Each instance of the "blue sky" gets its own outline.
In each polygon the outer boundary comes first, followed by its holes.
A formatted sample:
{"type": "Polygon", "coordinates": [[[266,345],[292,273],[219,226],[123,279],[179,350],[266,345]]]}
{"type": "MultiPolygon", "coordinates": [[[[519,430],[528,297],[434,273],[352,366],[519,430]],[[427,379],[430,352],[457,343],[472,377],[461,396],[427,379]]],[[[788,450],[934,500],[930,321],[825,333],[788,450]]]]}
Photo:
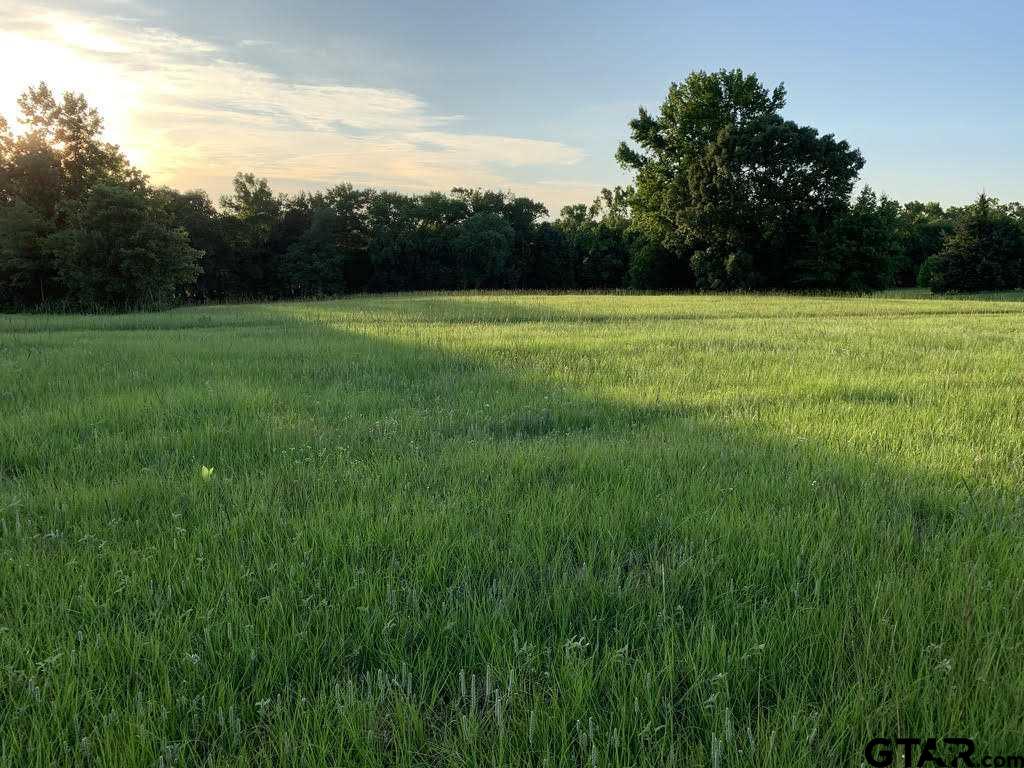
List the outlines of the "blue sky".
{"type": "Polygon", "coordinates": [[[1019,143],[1024,120],[1024,54],[1019,41],[1024,12],[1017,3],[897,3],[624,3],[608,4],[348,2],[225,0],[215,4],[135,1],[28,4],[0,0],[0,8],[11,20],[1,34],[18,37],[22,59],[0,79],[0,109],[10,112],[11,94],[38,71],[56,86],[82,90],[108,114],[112,136],[158,181],[225,191],[235,166],[267,174],[282,191],[342,181],[416,191],[462,184],[504,187],[540,198],[551,207],[589,198],[602,186],[628,182],[612,156],[638,106],[658,107],[669,83],[698,68],[742,67],[771,84],[784,81],[790,95],[786,116],[847,139],[865,153],[864,181],[897,198],[965,202],[984,189],[1002,199],[1024,199],[1024,152],[1019,143]]]}

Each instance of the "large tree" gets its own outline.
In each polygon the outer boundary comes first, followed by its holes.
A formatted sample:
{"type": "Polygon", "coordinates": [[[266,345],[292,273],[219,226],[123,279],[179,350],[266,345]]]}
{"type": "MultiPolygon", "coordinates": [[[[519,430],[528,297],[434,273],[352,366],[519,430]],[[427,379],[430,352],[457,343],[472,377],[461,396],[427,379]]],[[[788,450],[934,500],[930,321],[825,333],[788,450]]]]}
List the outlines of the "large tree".
{"type": "Polygon", "coordinates": [[[22,115],[20,120],[29,130],[15,144],[42,144],[53,149],[56,156],[59,175],[54,182],[60,185],[59,196],[69,201],[75,201],[89,192],[98,184],[116,184],[142,189],[145,184],[145,176],[130,164],[117,146],[102,139],[104,123],[97,110],[90,106],[82,94],[66,92],[58,99],[44,82],[27,90],[17,100],[22,115]]]}
{"type": "Polygon", "coordinates": [[[62,208],[61,204],[66,201],[60,152],[58,148],[48,142],[44,134],[32,131],[19,137],[11,143],[0,181],[0,195],[8,202],[20,201],[34,208],[39,215],[49,220],[56,220],[62,208]]]}
{"type": "Polygon", "coordinates": [[[174,226],[183,228],[188,234],[191,245],[202,252],[201,263],[201,272],[195,288],[196,297],[203,300],[227,298],[238,293],[237,277],[238,269],[235,250],[228,241],[224,218],[217,210],[207,193],[201,190],[181,192],[164,187],[153,190],[153,201],[169,214],[174,226]]]}
{"type": "Polygon", "coordinates": [[[279,264],[284,250],[275,251],[272,247],[272,238],[280,221],[285,202],[273,192],[267,179],[251,173],[237,173],[233,182],[233,194],[222,196],[220,203],[225,215],[226,237],[237,258],[237,271],[233,294],[249,296],[274,296],[280,283],[279,264]]]}
{"type": "Polygon", "coordinates": [[[801,282],[793,258],[829,227],[846,208],[864,158],[846,142],[781,118],[786,92],[781,85],[770,91],[753,75],[723,70],[714,73],[694,72],[683,83],[673,83],[656,117],[642,108],[630,125],[634,147],[623,142],[616,155],[622,165],[636,172],[636,190],[631,203],[636,217],[669,250],[691,261],[699,287],[711,289],[793,287],[801,282]]]}
{"type": "Polygon", "coordinates": [[[59,300],[65,297],[67,285],[58,278],[63,267],[59,259],[70,252],[64,246],[71,236],[60,239],[61,234],[80,224],[76,218],[82,202],[102,186],[115,186],[145,196],[145,176],[130,165],[119,149],[102,138],[103,121],[82,95],[68,92],[58,99],[45,83],[25,91],[18,100],[24,132],[15,138],[5,120],[0,119],[0,298],[5,305],[21,305],[59,300]]]}
{"type": "Polygon", "coordinates": [[[0,206],[0,305],[20,305],[41,304],[55,297],[53,283],[55,270],[47,239],[53,233],[53,224],[34,207],[19,198],[10,203],[0,206]]]}
{"type": "Polygon", "coordinates": [[[923,281],[935,291],[941,293],[1015,289],[1024,286],[1024,231],[1013,207],[1000,205],[998,201],[982,194],[976,202],[961,211],[954,230],[945,240],[939,252],[926,260],[922,268],[923,281]]]}
{"type": "Polygon", "coordinates": [[[48,247],[52,251],[59,283],[65,288],[69,302],[76,306],[135,307],[169,304],[194,285],[199,269],[200,252],[191,247],[185,229],[175,227],[167,210],[144,192],[128,186],[99,184],[82,199],[71,214],[69,226],[48,238],[48,247]]]}
{"type": "Polygon", "coordinates": [[[515,235],[513,228],[498,212],[484,211],[473,215],[465,221],[459,234],[451,244],[459,274],[459,287],[476,289],[508,287],[515,235]]]}
{"type": "MultiPolygon", "coordinates": [[[[492,279],[495,287],[523,287],[531,270],[532,255],[531,248],[538,221],[549,212],[543,204],[525,197],[518,197],[506,192],[474,189],[456,188],[450,193],[453,200],[465,202],[467,210],[466,222],[482,214],[490,214],[501,218],[511,231],[508,257],[504,260],[503,275],[492,279]]],[[[480,219],[473,226],[478,228],[480,219]]],[[[495,239],[494,243],[499,243],[501,239],[495,239]]]]}
{"type": "Polygon", "coordinates": [[[299,198],[308,202],[310,214],[308,225],[300,235],[287,249],[284,261],[284,278],[292,295],[327,295],[338,294],[365,281],[368,235],[366,223],[366,209],[370,193],[342,184],[329,189],[322,195],[306,195],[299,198]]]}
{"type": "Polygon", "coordinates": [[[446,224],[448,197],[437,193],[419,199],[390,191],[377,191],[370,195],[366,212],[368,242],[365,260],[360,262],[362,269],[354,278],[351,288],[375,291],[408,290],[414,288],[443,288],[442,265],[450,262],[446,247],[451,239],[445,236],[445,230],[452,225],[446,224]],[[421,222],[426,199],[433,204],[430,222],[438,231],[421,222]]]}
{"type": "Polygon", "coordinates": [[[902,245],[899,228],[900,208],[898,203],[883,195],[877,195],[871,187],[865,186],[848,209],[834,220],[833,225],[805,247],[794,263],[798,281],[797,288],[851,291],[861,292],[886,288],[894,286],[894,274],[902,257],[902,245]]]}
{"type": "Polygon", "coordinates": [[[899,217],[899,231],[901,251],[895,267],[894,279],[897,286],[906,287],[917,285],[920,269],[926,260],[940,251],[944,241],[954,228],[956,209],[945,210],[938,202],[923,203],[918,201],[913,201],[902,205],[899,217]]]}

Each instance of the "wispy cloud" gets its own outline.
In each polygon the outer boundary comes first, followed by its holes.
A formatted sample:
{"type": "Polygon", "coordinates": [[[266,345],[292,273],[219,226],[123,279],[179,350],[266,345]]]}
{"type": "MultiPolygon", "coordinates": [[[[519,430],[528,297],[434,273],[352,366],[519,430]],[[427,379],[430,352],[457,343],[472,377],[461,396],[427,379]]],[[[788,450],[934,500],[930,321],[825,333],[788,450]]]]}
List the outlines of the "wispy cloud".
{"type": "MultiPolygon", "coordinates": [[[[226,190],[235,171],[250,168],[271,178],[282,191],[346,181],[408,191],[443,189],[456,185],[507,188],[538,197],[554,209],[593,186],[543,181],[550,169],[571,166],[583,160],[582,151],[556,141],[459,132],[460,116],[436,114],[422,99],[402,91],[335,84],[296,83],[234,58],[219,46],[124,19],[100,19],[0,2],[5,21],[0,37],[0,111],[11,113],[16,96],[28,85],[45,78],[55,90],[81,90],[105,114],[109,136],[158,183],[205,188],[215,194],[226,190]],[[503,175],[511,169],[536,170],[538,181],[513,184],[503,175]]],[[[262,45],[262,41],[242,40],[240,46],[262,45]]]]}

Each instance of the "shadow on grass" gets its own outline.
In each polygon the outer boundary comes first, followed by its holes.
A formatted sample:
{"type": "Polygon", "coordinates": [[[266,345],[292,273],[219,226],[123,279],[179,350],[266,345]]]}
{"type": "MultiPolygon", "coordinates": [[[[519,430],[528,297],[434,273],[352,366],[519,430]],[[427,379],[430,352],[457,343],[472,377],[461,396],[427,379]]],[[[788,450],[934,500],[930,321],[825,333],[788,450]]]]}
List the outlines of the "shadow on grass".
{"type": "MultiPolygon", "coordinates": [[[[710,407],[633,405],[559,388],[528,368],[516,371],[468,353],[334,330],[338,343],[360,349],[364,368],[389,386],[376,390],[372,416],[410,425],[393,436],[396,447],[407,437],[426,445],[443,478],[436,500],[465,489],[503,509],[454,532],[442,525],[429,545],[422,539],[403,556],[416,559],[431,548],[454,548],[481,570],[471,581],[523,601],[505,632],[543,644],[555,627],[581,630],[597,621],[605,650],[644,643],[644,631],[632,623],[628,596],[599,609],[585,599],[569,602],[535,622],[523,620],[535,600],[586,574],[628,585],[638,572],[654,582],[660,567],[665,610],[675,611],[681,634],[698,646],[699,625],[714,627],[725,647],[720,664],[730,668],[766,634],[773,635],[774,663],[760,666],[758,683],[748,680],[739,708],[755,720],[760,706],[795,696],[832,723],[815,723],[851,748],[858,735],[903,725],[982,732],[998,740],[1020,731],[1020,716],[1001,721],[993,712],[1020,712],[1019,688],[1000,686],[1004,675],[1021,682],[1022,645],[1004,618],[1024,610],[1021,596],[1006,588],[1021,556],[1020,539],[1012,531],[1022,512],[1018,488],[977,484],[971,477],[909,469],[895,456],[874,455],[731,423],[710,407]],[[536,531],[532,550],[516,549],[525,528],[536,531]],[[473,558],[482,537],[497,543],[484,559],[473,558]],[[666,577],[666,563],[676,564],[676,580],[666,577]],[[453,532],[465,536],[463,545],[445,537],[453,532]]],[[[581,315],[475,298],[464,305],[389,303],[386,315],[393,322],[454,322],[482,315],[487,322],[579,320],[581,315]]],[[[853,386],[841,390],[839,400],[852,405],[896,405],[898,392],[853,386]]],[[[477,639],[454,639],[461,658],[472,654],[477,639]]],[[[683,674],[692,687],[700,677],[683,674]]],[[[705,658],[708,679],[715,669],[705,658]]]]}
{"type": "MultiPolygon", "coordinates": [[[[1006,489],[974,487],[969,479],[908,470],[895,460],[739,425],[707,407],[633,405],[560,387],[530,367],[433,344],[405,342],[316,321],[292,323],[294,306],[270,309],[263,337],[228,326],[216,345],[198,345],[189,331],[167,340],[156,356],[145,339],[124,339],[116,355],[150,378],[141,392],[128,392],[128,377],[111,367],[95,393],[120,398],[111,410],[91,409],[91,431],[77,431],[60,404],[38,401],[6,437],[3,473],[21,483],[29,536],[17,540],[18,577],[2,586],[10,628],[0,642],[19,663],[47,652],[78,653],[78,666],[59,681],[72,691],[48,710],[18,709],[23,730],[120,711],[125,722],[164,707],[163,736],[210,760],[282,743],[256,704],[284,696],[289,728],[329,740],[346,727],[356,757],[419,755],[456,764],[467,706],[459,676],[496,677],[506,697],[502,730],[491,713],[476,748],[496,756],[512,742],[523,760],[542,744],[575,763],[590,757],[573,724],[592,718],[607,750],[614,732],[621,755],[706,760],[713,740],[742,732],[753,752],[776,755],[777,765],[853,763],[868,738],[883,733],[978,735],[992,751],[1010,746],[1022,729],[1022,645],[1014,619],[1024,613],[1019,589],[1020,538],[1012,522],[1018,501],[1006,489]],[[372,719],[347,721],[333,708],[335,691],[354,680],[372,719]],[[218,483],[196,488],[178,481],[208,457],[217,464],[218,483]],[[230,719],[194,703],[199,696],[246,719],[235,737],[230,719]],[[104,549],[92,544],[113,518],[125,518],[104,549]],[[199,675],[184,657],[217,662],[199,675]],[[92,647],[73,639],[83,631],[105,641],[92,647]],[[155,375],[173,366],[173,387],[155,375]]],[[[387,308],[382,320],[446,322],[479,306],[456,310],[387,308]]],[[[892,404],[887,392],[853,391],[851,402],[892,404]]],[[[101,349],[88,365],[111,365],[101,349]]]]}
{"type": "Polygon", "coordinates": [[[926,318],[963,315],[1021,315],[1021,303],[1006,296],[981,297],[977,296],[960,297],[956,300],[933,298],[927,301],[885,296],[873,299],[855,296],[735,296],[693,295],[687,303],[679,302],[680,296],[667,295],[623,296],[594,295],[496,294],[448,294],[414,293],[407,294],[354,297],[337,301],[327,301],[318,306],[328,313],[344,310],[350,302],[358,301],[360,315],[373,321],[436,324],[503,324],[569,322],[582,324],[623,323],[642,323],[666,321],[738,321],[785,319],[814,319],[827,321],[884,316],[898,309],[902,316],[926,318]],[[629,311],[615,311],[615,301],[629,304],[629,311]],[[750,302],[737,312],[736,301],[750,302]],[[665,307],[670,302],[678,302],[675,308],[665,307]]]}

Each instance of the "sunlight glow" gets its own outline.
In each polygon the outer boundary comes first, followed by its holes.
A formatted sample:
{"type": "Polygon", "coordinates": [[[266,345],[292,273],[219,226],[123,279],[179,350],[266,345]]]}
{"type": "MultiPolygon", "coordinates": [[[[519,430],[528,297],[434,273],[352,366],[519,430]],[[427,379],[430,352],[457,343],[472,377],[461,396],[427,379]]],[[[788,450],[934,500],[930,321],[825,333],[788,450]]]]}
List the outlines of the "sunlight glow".
{"type": "MultiPolygon", "coordinates": [[[[6,26],[0,33],[0,110],[16,133],[25,130],[17,122],[16,98],[27,88],[44,80],[57,95],[67,90],[81,92],[105,119],[105,138],[114,143],[157,184],[206,189],[215,197],[228,189],[235,171],[252,170],[269,177],[277,189],[287,192],[343,182],[413,192],[464,186],[510,188],[504,172],[515,167],[555,168],[576,165],[584,156],[579,150],[558,142],[508,136],[461,133],[456,130],[461,117],[432,114],[417,96],[399,91],[334,84],[318,85],[289,82],[267,71],[230,58],[225,51],[202,41],[118,20],[90,19],[75,15],[6,4],[0,0],[6,26]]],[[[596,193],[595,185],[539,179],[529,184],[516,183],[517,192],[547,202],[554,211],[567,199],[586,199],[596,193]]]]}
{"type": "Polygon", "coordinates": [[[99,110],[104,119],[106,138],[119,144],[133,163],[144,165],[149,159],[147,151],[131,142],[132,128],[141,93],[140,85],[123,76],[114,65],[90,56],[90,52],[111,53],[126,51],[117,42],[96,32],[92,26],[67,20],[59,14],[50,14],[37,18],[51,34],[34,36],[23,32],[0,32],[0,113],[6,117],[16,136],[27,129],[18,122],[16,99],[29,87],[45,81],[58,96],[66,90],[86,93],[91,105],[99,110]]]}

